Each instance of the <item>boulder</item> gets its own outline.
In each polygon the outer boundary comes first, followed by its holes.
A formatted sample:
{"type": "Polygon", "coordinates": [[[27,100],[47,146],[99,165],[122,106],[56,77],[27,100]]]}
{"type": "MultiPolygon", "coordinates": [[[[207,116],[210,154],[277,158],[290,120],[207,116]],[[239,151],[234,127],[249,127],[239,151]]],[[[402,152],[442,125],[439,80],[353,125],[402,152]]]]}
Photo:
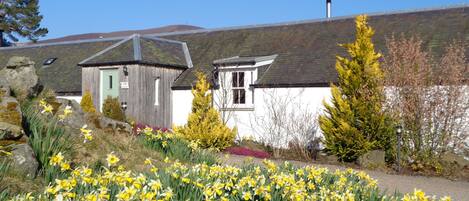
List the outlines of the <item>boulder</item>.
{"type": "Polygon", "coordinates": [[[23,129],[22,128],[22,127],[4,122],[0,122],[0,140],[15,140],[19,139],[25,134],[23,129]]]}
{"type": "Polygon", "coordinates": [[[106,128],[110,128],[116,131],[127,132],[125,133],[130,133],[132,132],[132,128],[130,124],[112,119],[102,116],[100,116],[99,119],[99,126],[104,129],[106,128]]]}
{"type": "Polygon", "coordinates": [[[72,111],[72,113],[62,121],[64,125],[74,129],[78,129],[80,128],[87,123],[86,119],[85,114],[82,110],[80,105],[77,101],[73,100],[58,98],[56,101],[62,105],[58,108],[57,115],[63,114],[64,109],[68,106],[70,106],[72,111]]]}
{"type": "Polygon", "coordinates": [[[19,144],[11,146],[12,150],[11,152],[12,154],[12,169],[17,172],[23,174],[28,178],[34,178],[38,169],[39,165],[35,157],[33,149],[27,144],[19,144]]]}
{"type": "Polygon", "coordinates": [[[9,96],[2,96],[0,100],[0,122],[4,122],[19,126],[23,125],[22,124],[22,114],[19,102],[14,98],[9,96]]]}
{"type": "Polygon", "coordinates": [[[39,82],[39,77],[37,76],[33,61],[26,57],[19,57],[15,56],[15,57],[10,58],[5,69],[0,70],[0,86],[8,86],[14,92],[16,96],[28,96],[37,95],[39,91],[40,87],[39,82]]]}
{"type": "Polygon", "coordinates": [[[445,153],[441,156],[441,160],[447,162],[451,163],[452,164],[456,164],[462,167],[469,167],[469,160],[467,160],[462,156],[458,155],[454,153],[445,153]]]}
{"type": "Polygon", "coordinates": [[[369,168],[384,167],[386,166],[385,159],[385,152],[381,150],[373,150],[365,154],[358,158],[358,164],[361,166],[369,168]]]}

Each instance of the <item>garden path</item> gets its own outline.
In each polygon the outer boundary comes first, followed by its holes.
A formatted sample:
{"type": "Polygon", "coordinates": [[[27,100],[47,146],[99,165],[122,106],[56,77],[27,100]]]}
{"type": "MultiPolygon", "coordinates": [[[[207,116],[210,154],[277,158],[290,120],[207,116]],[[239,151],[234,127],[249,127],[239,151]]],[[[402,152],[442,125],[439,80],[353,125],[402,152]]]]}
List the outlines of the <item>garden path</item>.
{"type": "MultiPolygon", "coordinates": [[[[397,191],[403,193],[412,193],[415,188],[423,190],[428,195],[435,195],[436,197],[451,196],[452,200],[459,201],[469,201],[469,182],[461,181],[454,181],[438,177],[414,176],[389,174],[381,171],[365,170],[360,170],[365,172],[378,181],[379,188],[385,190],[391,194],[397,191]]],[[[245,164],[247,157],[236,155],[225,155],[220,157],[224,164],[240,166],[239,165],[245,164]]],[[[288,161],[297,166],[305,166],[310,165],[327,168],[332,171],[339,169],[343,170],[348,168],[342,166],[334,165],[311,163],[296,161],[288,161]]],[[[253,158],[253,162],[257,164],[262,164],[263,159],[253,158]]],[[[271,160],[277,163],[282,163],[286,160],[271,160]]]]}

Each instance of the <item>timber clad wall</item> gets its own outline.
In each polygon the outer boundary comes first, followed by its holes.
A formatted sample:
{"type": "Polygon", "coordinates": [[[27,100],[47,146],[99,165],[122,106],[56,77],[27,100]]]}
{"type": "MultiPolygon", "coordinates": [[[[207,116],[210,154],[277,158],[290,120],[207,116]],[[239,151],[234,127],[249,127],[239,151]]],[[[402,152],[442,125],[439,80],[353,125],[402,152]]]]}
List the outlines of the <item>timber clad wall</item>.
{"type": "MultiPolygon", "coordinates": [[[[123,66],[107,66],[102,68],[110,68],[114,67],[118,68],[119,76],[119,82],[128,82],[130,88],[126,89],[120,88],[120,83],[118,83],[119,89],[119,102],[127,102],[128,107],[126,111],[125,111],[128,118],[132,119],[139,123],[145,123],[155,126],[170,127],[172,124],[172,102],[171,85],[183,70],[181,69],[159,67],[144,65],[126,65],[128,70],[128,76],[126,77],[123,72],[123,66]],[[159,104],[155,106],[155,79],[159,78],[159,104]]],[[[97,109],[98,108],[100,99],[99,92],[100,94],[100,67],[86,67],[82,69],[82,75],[83,91],[90,90],[93,96],[93,101],[97,109]]]]}

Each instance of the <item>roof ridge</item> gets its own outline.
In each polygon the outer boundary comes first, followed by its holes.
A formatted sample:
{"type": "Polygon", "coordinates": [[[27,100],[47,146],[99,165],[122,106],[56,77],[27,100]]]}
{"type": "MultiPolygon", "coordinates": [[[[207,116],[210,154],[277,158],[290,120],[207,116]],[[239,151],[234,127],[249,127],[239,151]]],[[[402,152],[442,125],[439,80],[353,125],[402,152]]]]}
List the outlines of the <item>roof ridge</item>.
{"type": "Polygon", "coordinates": [[[103,54],[116,47],[117,47],[122,44],[134,38],[135,36],[134,35],[127,37],[127,38],[116,43],[110,46],[95,54],[89,57],[78,63],[78,65],[84,64],[85,63],[103,54]]]}
{"type": "MultiPolygon", "coordinates": [[[[162,36],[183,35],[187,34],[206,33],[221,31],[237,30],[242,29],[249,29],[267,27],[287,26],[292,25],[304,24],[322,22],[326,22],[338,20],[350,19],[355,17],[361,14],[353,14],[351,15],[341,16],[329,18],[309,19],[305,20],[291,21],[287,22],[271,23],[252,25],[247,25],[235,26],[218,28],[206,29],[202,29],[185,31],[165,32],[166,33],[146,34],[140,36],[142,37],[152,39],[161,40],[183,43],[180,41],[172,40],[158,37],[162,36]]],[[[120,40],[128,38],[130,36],[121,36],[117,37],[89,39],[58,42],[39,44],[20,46],[4,47],[0,47],[0,51],[4,50],[28,48],[48,46],[59,45],[75,44],[91,42],[102,42],[116,40],[120,40]]],[[[426,8],[412,9],[383,12],[361,13],[366,14],[369,16],[379,16],[400,14],[413,13],[434,11],[454,9],[461,8],[469,8],[469,3],[460,4],[449,6],[434,7],[426,8]]]]}
{"type": "Polygon", "coordinates": [[[62,45],[78,44],[83,43],[102,42],[117,40],[120,40],[128,38],[130,36],[126,36],[122,37],[112,37],[108,38],[88,39],[79,40],[67,41],[60,42],[37,44],[21,46],[20,46],[0,47],[0,51],[4,50],[17,49],[33,48],[37,48],[49,46],[62,45]]]}
{"type": "Polygon", "coordinates": [[[428,8],[412,9],[392,11],[386,12],[376,12],[355,14],[326,18],[310,19],[293,21],[285,22],[273,23],[269,23],[253,25],[246,25],[226,27],[219,28],[205,29],[192,30],[161,33],[152,34],[146,35],[156,37],[167,36],[182,35],[202,33],[206,33],[222,31],[227,31],[245,29],[249,29],[269,27],[287,26],[294,25],[314,23],[327,22],[335,21],[339,20],[352,19],[359,15],[365,14],[371,17],[401,14],[417,13],[424,12],[436,11],[453,9],[464,8],[469,8],[469,3],[465,3],[463,4],[455,5],[451,6],[435,7],[428,8]]]}
{"type": "Polygon", "coordinates": [[[132,34],[133,43],[134,55],[134,59],[138,61],[141,61],[142,59],[140,39],[140,34],[134,34],[133,36],[132,34]]]}

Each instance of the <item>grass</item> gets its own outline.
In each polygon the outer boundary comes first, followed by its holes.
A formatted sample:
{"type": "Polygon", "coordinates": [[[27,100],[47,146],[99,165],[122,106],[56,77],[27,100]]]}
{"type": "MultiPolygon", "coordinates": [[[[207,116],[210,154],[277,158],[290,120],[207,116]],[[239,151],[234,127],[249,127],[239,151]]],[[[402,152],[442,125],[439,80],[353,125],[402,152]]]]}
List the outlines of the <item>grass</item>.
{"type": "Polygon", "coordinates": [[[158,131],[149,132],[139,135],[143,144],[150,148],[159,152],[165,157],[185,163],[199,164],[204,163],[208,165],[212,165],[218,163],[217,157],[210,150],[200,149],[191,146],[189,142],[181,138],[176,136],[172,133],[170,131],[164,132],[158,130],[158,131]]]}

